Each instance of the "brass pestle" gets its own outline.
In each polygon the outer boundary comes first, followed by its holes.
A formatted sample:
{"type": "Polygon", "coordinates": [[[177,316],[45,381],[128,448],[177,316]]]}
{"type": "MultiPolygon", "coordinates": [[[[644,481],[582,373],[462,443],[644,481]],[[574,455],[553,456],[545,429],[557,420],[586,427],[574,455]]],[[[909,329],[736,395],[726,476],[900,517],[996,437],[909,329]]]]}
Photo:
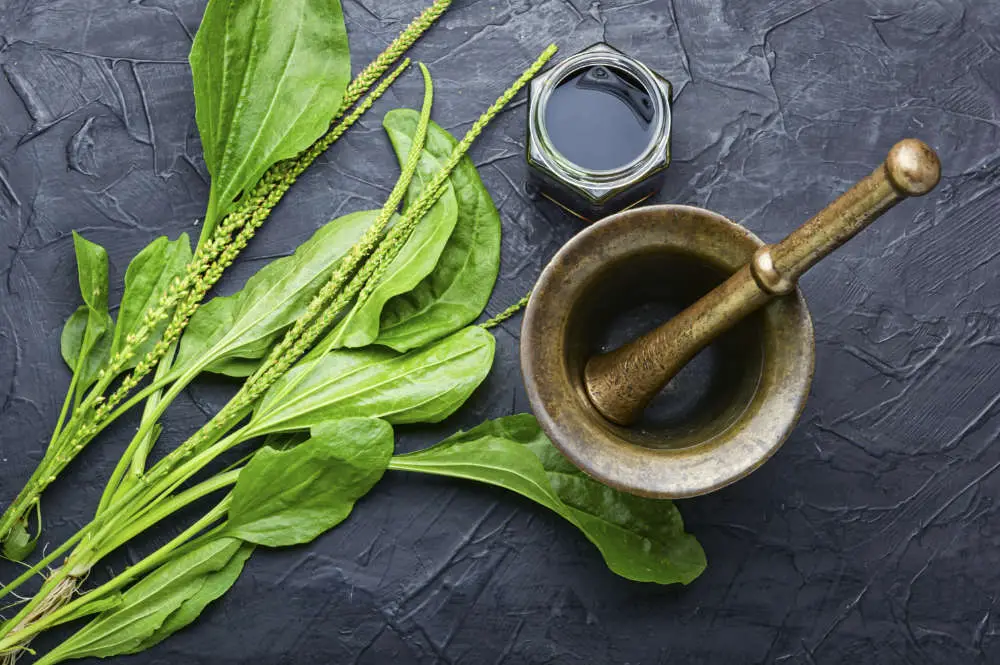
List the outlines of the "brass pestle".
{"type": "Polygon", "coordinates": [[[593,357],[586,364],[583,377],[586,391],[595,408],[608,420],[620,425],[629,425],[635,422],[649,403],[690,360],[721,334],[772,299],[792,293],[800,276],[819,261],[869,225],[875,219],[905,198],[924,195],[933,189],[940,179],[940,162],[934,150],[917,139],[904,139],[891,149],[884,163],[779,243],[761,246],[750,261],[720,285],[676,316],[647,334],[613,351],[593,357]]]}

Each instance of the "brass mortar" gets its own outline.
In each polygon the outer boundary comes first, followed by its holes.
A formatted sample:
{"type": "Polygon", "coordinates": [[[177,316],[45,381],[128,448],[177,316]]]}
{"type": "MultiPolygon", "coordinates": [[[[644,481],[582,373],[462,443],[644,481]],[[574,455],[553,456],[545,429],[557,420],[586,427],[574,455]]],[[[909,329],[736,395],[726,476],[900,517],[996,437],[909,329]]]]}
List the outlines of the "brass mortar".
{"type": "Polygon", "coordinates": [[[746,229],[711,211],[689,206],[663,205],[638,208],[619,213],[588,227],[562,247],[542,273],[525,313],[521,343],[522,372],[532,408],[552,442],[581,469],[611,486],[646,497],[677,498],[706,494],[744,477],[773,455],[793,430],[808,396],[814,365],[813,327],[803,296],[796,285],[799,276],[902,199],[928,193],[940,179],[940,164],[934,152],[919,140],[907,139],[895,145],[884,164],[778,244],[768,246],[746,229]],[[673,318],[622,347],[606,353],[608,324],[629,302],[658,301],[679,311],[673,318]],[[704,374],[704,367],[683,369],[692,359],[704,366],[700,353],[708,346],[715,367],[699,388],[690,374],[704,374]],[[653,422],[641,422],[642,413],[653,400],[667,406],[666,415],[653,422]],[[689,392],[705,393],[691,404],[689,392]],[[685,408],[671,411],[670,403],[684,403],[685,408]]]}

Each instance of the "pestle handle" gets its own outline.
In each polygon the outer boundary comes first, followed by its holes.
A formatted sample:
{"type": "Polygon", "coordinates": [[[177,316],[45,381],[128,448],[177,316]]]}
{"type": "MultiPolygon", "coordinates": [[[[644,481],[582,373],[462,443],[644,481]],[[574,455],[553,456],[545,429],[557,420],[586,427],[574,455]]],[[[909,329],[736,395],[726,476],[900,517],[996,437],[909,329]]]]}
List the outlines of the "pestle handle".
{"type": "Polygon", "coordinates": [[[882,165],[780,242],[759,248],[750,263],[678,315],[647,334],[611,352],[591,358],[586,365],[584,376],[587,392],[596,409],[609,420],[623,426],[635,422],[652,398],[699,352],[721,334],[774,297],[794,292],[798,278],[817,262],[862,230],[883,213],[905,198],[927,194],[940,180],[940,161],[930,146],[916,139],[905,139],[893,147],[882,165]]]}
{"type": "Polygon", "coordinates": [[[924,195],[936,186],[940,177],[940,164],[937,156],[931,148],[918,139],[904,139],[893,147],[882,165],[776,245],[762,247],[756,254],[752,264],[754,274],[764,289],[775,295],[792,292],[799,277],[816,263],[865,228],[883,213],[905,198],[924,195]]]}

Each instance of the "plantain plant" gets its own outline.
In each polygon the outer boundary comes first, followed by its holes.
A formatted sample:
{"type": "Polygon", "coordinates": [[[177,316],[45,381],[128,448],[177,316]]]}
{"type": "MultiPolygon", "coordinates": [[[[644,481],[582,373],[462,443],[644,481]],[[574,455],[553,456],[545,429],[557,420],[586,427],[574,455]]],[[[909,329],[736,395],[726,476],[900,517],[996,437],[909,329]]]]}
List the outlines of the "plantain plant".
{"type": "Polygon", "coordinates": [[[0,522],[10,558],[25,558],[35,543],[27,524],[39,508],[41,493],[79,451],[125,411],[142,405],[142,422],[109,478],[92,521],[0,590],[3,600],[40,575],[42,584],[0,625],[0,656],[13,663],[41,632],[70,623],[83,626],[36,662],[49,664],[90,656],[106,657],[146,650],[188,624],[235,582],[254,549],[307,543],[344,520],[388,469],[450,476],[505,487],[560,514],[595,544],[612,570],[629,579],[659,583],[690,582],[704,569],[704,555],[671,503],[628,496],[589,479],[559,455],[528,414],[492,421],[420,452],[393,457],[394,427],[441,421],[459,408],[488,375],[496,346],[489,329],[513,313],[524,301],[481,325],[473,325],[490,298],[500,268],[500,216],[466,152],[485,127],[553,56],[550,46],[458,141],[430,119],[433,100],[431,74],[421,65],[425,94],[420,110],[391,110],[383,122],[401,169],[382,209],[353,212],[323,225],[291,255],[264,266],[234,295],[202,301],[304,169],[350,127],[409,65],[390,68],[447,7],[448,0],[437,0],[350,84],[346,30],[337,0],[210,0],[191,57],[198,121],[212,182],[204,228],[193,252],[187,237],[157,239],[131,260],[117,322],[108,313],[107,256],[100,247],[74,235],[83,304],[65,325],[61,350],[74,375],[51,443],[39,469],[0,522]],[[234,397],[191,437],[149,462],[161,435],[160,418],[179,393],[205,372],[242,381],[234,397]],[[106,582],[85,589],[86,577],[105,557],[166,521],[183,525],[176,536],[106,582]]]}
{"type": "Polygon", "coordinates": [[[349,84],[350,62],[343,16],[337,0],[249,0],[238,4],[211,0],[190,53],[198,123],[212,180],[209,206],[198,245],[192,255],[186,234],[172,242],[160,237],[140,253],[129,267],[118,321],[114,323],[108,311],[107,256],[102,248],[73,234],[83,303],[68,321],[62,335],[61,350],[74,375],[45,455],[26,484],[0,517],[0,540],[6,557],[20,561],[32,552],[41,530],[41,495],[92,438],[128,409],[145,401],[144,438],[137,443],[136,471],[155,438],[158,407],[163,389],[172,384],[174,395],[196,375],[176,369],[172,361],[176,342],[208,292],[246,245],[299,175],[354,124],[401,74],[407,63],[379,81],[409,48],[447,9],[451,0],[436,0],[349,84]],[[154,380],[135,393],[142,380],[155,370],[154,380]],[[36,534],[30,536],[32,516],[37,520],[36,534]],[[234,155],[240,155],[241,166],[233,166],[234,155]]]}

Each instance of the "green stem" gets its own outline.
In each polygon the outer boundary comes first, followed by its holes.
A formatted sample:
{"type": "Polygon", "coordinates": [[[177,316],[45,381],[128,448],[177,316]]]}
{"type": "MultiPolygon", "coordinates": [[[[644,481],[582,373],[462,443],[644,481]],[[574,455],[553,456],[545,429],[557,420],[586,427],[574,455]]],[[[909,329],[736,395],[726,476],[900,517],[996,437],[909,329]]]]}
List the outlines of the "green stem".
{"type": "MultiPolygon", "coordinates": [[[[87,604],[93,603],[122,588],[140,576],[164,564],[171,558],[183,554],[189,545],[201,542],[201,537],[197,535],[213,523],[225,517],[229,502],[228,495],[220,503],[171,541],[137,563],[131,566],[108,582],[78,597],[52,613],[42,618],[0,642],[0,654],[6,649],[15,648],[31,639],[38,634],[65,621],[65,617],[70,617],[74,620],[86,615],[81,613],[87,604]]],[[[48,662],[52,663],[59,662],[56,655],[58,647],[36,663],[48,662]]],[[[217,535],[220,530],[214,529],[202,535],[217,535]]]]}
{"type": "MultiPolygon", "coordinates": [[[[225,437],[219,436],[208,445],[207,449],[201,451],[185,462],[181,463],[154,484],[149,485],[145,494],[135,502],[141,507],[138,512],[133,513],[132,519],[143,519],[156,505],[160,501],[169,496],[219,455],[244,442],[252,437],[247,432],[246,427],[225,437]]],[[[238,474],[241,469],[227,470],[223,475],[238,474]]]]}
{"type": "Polygon", "coordinates": [[[218,224],[218,214],[219,204],[217,191],[214,187],[210,189],[209,199],[199,239],[198,246],[202,246],[211,236],[218,224]]]}
{"type": "MultiPolygon", "coordinates": [[[[124,495],[107,510],[78,531],[52,552],[13,581],[0,589],[0,599],[10,594],[26,582],[40,573],[59,556],[88,537],[88,551],[94,549],[93,545],[128,522],[144,508],[149,508],[149,502],[140,500],[147,487],[140,484],[124,495]],[[118,511],[112,510],[116,506],[122,506],[118,511]]],[[[0,625],[0,639],[16,624],[15,619],[20,620],[29,608],[23,608],[14,618],[0,625]]],[[[81,567],[81,560],[91,555],[76,548],[68,559],[73,558],[76,569],[81,567]]],[[[37,601],[40,592],[32,598],[37,601]]],[[[88,569],[91,564],[84,564],[88,569]]],[[[95,557],[94,564],[99,558],[95,557]]]]}
{"type": "MultiPolygon", "coordinates": [[[[135,394],[126,402],[95,425],[94,431],[88,435],[83,444],[91,440],[134,406],[166,387],[178,377],[174,374],[168,373],[162,376],[158,373],[151,383],[135,394]]],[[[72,436],[77,431],[79,424],[75,414],[71,418],[56,449],[59,450],[67,444],[73,441],[72,436]]]]}
{"type": "Polygon", "coordinates": [[[11,638],[11,633],[18,633],[25,627],[54,610],[47,608],[37,617],[36,612],[45,603],[59,602],[63,600],[61,594],[64,590],[62,583],[73,577],[72,587],[75,591],[76,586],[96,562],[96,559],[92,560],[92,552],[77,548],[67,558],[63,565],[53,571],[46,579],[39,590],[21,609],[15,616],[0,626],[0,654],[22,642],[21,638],[11,638]]]}
{"type": "MultiPolygon", "coordinates": [[[[35,492],[34,488],[40,485],[39,481],[47,475],[51,475],[48,468],[52,461],[57,455],[59,439],[69,413],[70,405],[75,403],[76,387],[79,375],[79,371],[74,371],[54,430],[42,459],[23,488],[0,517],[0,544],[2,544],[19,521],[26,520],[31,507],[39,502],[40,492],[35,492]]],[[[40,532],[41,526],[40,520],[38,527],[40,532]]]]}
{"type": "MultiPolygon", "coordinates": [[[[179,545],[172,556],[178,557],[183,556],[195,550],[211,541],[223,534],[228,527],[228,523],[224,521],[187,542],[179,545]]],[[[224,499],[223,513],[218,517],[227,517],[227,512],[231,499],[231,495],[227,495],[224,499]]]]}
{"type": "MultiPolygon", "coordinates": [[[[47,452],[20,493],[0,518],[0,537],[5,538],[14,526],[40,498],[43,490],[68,464],[75,456],[67,447],[73,440],[74,429],[72,417],[64,431],[65,437],[61,437],[47,452]]],[[[98,428],[87,438],[76,442],[75,445],[81,447],[91,440],[125,411],[126,407],[144,397],[152,394],[169,384],[173,377],[168,375],[148,386],[120,409],[104,420],[98,428]]],[[[166,396],[171,401],[198,373],[189,371],[179,377],[178,381],[188,381],[178,389],[169,391],[166,396]]],[[[138,433],[127,450],[125,455],[130,455],[143,441],[138,433]]],[[[109,483],[102,497],[98,512],[106,505],[109,483]]],[[[147,422],[145,427],[140,428],[141,437],[147,436],[152,426],[147,422]]],[[[160,416],[169,403],[169,400],[159,411],[160,416]]],[[[120,471],[116,465],[115,475],[120,471]]]]}
{"type": "MultiPolygon", "coordinates": [[[[180,483],[166,487],[161,483],[151,486],[140,483],[133,487],[111,503],[102,516],[106,518],[101,528],[95,532],[90,542],[92,548],[109,553],[157,522],[149,517],[161,510],[167,510],[163,517],[184,506],[178,504],[171,509],[163,508],[183,495],[177,495],[171,498],[169,493],[179,487],[180,483]],[[123,538],[122,533],[132,534],[123,538]]],[[[198,497],[193,494],[183,501],[192,502],[198,497]]],[[[196,490],[203,487],[199,485],[191,490],[196,490]]],[[[238,473],[238,469],[227,473],[238,473]]],[[[211,479],[204,482],[210,483],[211,479]]]]}
{"type": "MultiPolygon", "coordinates": [[[[79,422],[75,411],[59,433],[58,437],[54,436],[42,459],[18,495],[8,506],[0,518],[0,541],[6,538],[16,523],[24,517],[41,495],[44,489],[62,470],[74,456],[64,449],[76,431],[79,422]]],[[[105,419],[85,441],[91,440],[130,408],[153,393],[169,384],[173,380],[173,376],[168,376],[149,385],[105,419]]]]}
{"type": "Polygon", "coordinates": [[[239,468],[210,478],[178,494],[171,496],[165,500],[151,504],[148,510],[133,516],[126,528],[116,530],[111,534],[113,537],[100,542],[100,548],[97,552],[97,557],[102,558],[127,542],[176,512],[196,501],[210,494],[235,483],[240,473],[239,468]]]}
{"type": "Polygon", "coordinates": [[[175,371],[160,379],[156,379],[151,383],[139,391],[109,414],[102,422],[97,425],[97,429],[93,436],[95,436],[120,417],[137,405],[145,400],[153,394],[161,390],[177,379],[179,374],[175,371]]]}
{"type": "MultiPolygon", "coordinates": [[[[0,589],[0,598],[3,598],[12,593],[23,584],[38,575],[59,556],[65,553],[71,547],[81,541],[88,531],[88,527],[85,527],[79,531],[68,539],[58,548],[44,557],[44,558],[33,566],[24,571],[20,576],[0,589]]],[[[0,638],[4,635],[8,625],[12,625],[10,621],[0,624],[0,638]]]]}
{"type": "MultiPolygon", "coordinates": [[[[86,557],[74,552],[76,559],[71,564],[70,559],[49,578],[28,604],[0,629],[0,652],[25,641],[44,627],[29,632],[27,627],[17,630],[13,640],[9,639],[10,633],[64,579],[77,569],[81,570],[80,576],[94,564],[125,543],[179,510],[210,494],[235,483],[241,470],[234,470],[211,478],[161,503],[147,513],[128,520],[128,527],[123,531],[116,520],[113,524],[114,528],[98,532],[88,545],[86,557]],[[116,535],[114,539],[102,541],[102,537],[110,533],[116,535]]],[[[48,563],[83,537],[85,532],[81,531],[43,561],[3,590],[12,590],[23,581],[29,579],[48,563]]],[[[207,522],[204,517],[195,524],[198,528],[186,532],[171,542],[174,548],[223,515],[219,514],[207,522]]],[[[111,581],[117,584],[109,589],[117,588],[142,571],[133,566],[111,581]],[[123,581],[118,580],[124,576],[128,578],[123,581]]],[[[218,509],[228,507],[228,498],[208,514],[213,516],[218,509]]],[[[44,621],[44,617],[31,622],[31,627],[44,621]]],[[[157,551],[161,556],[169,545],[157,551]]],[[[58,612],[47,616],[56,616],[58,612]]],[[[93,599],[88,593],[86,597],[93,599]]]]}
{"type": "MultiPolygon", "coordinates": [[[[156,440],[156,436],[150,432],[143,441],[139,449],[131,459],[130,472],[130,477],[137,477],[144,472],[149,453],[156,440]]],[[[160,402],[164,392],[160,390],[152,394],[144,405],[141,422],[157,419],[155,413],[157,406],[160,402]]],[[[161,361],[154,380],[162,378],[169,375],[176,355],[177,343],[173,347],[161,361]]]]}
{"type": "MultiPolygon", "coordinates": [[[[186,369],[157,401],[147,401],[144,407],[143,417],[138,430],[122,455],[111,477],[106,485],[96,513],[101,514],[126,487],[120,485],[135,457],[147,442],[160,418],[172,402],[204,369],[212,360],[207,354],[201,361],[186,369]]],[[[149,447],[143,456],[143,464],[149,447]]]]}
{"type": "Polygon", "coordinates": [[[63,405],[51,438],[50,437],[49,449],[58,438],[69,412],[70,405],[75,403],[76,387],[79,376],[79,372],[74,371],[67,392],[63,405]]]}

